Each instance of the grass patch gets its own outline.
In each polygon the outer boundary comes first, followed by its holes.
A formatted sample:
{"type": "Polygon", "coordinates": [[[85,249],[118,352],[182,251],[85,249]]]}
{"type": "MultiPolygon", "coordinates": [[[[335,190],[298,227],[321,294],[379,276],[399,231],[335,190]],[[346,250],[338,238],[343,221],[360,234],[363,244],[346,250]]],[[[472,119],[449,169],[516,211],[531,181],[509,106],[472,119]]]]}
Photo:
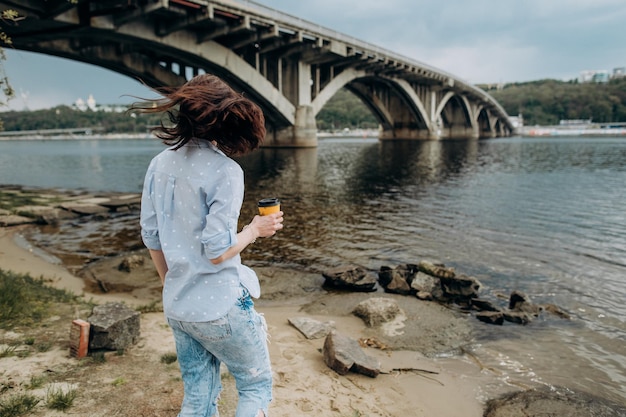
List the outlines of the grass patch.
{"type": "Polygon", "coordinates": [[[101,364],[106,362],[107,360],[104,351],[96,351],[91,354],[91,357],[92,363],[97,364],[101,364]]]}
{"type": "Polygon", "coordinates": [[[34,409],[40,401],[37,397],[27,394],[18,394],[10,397],[5,400],[0,401],[0,417],[16,417],[25,415],[34,409]]]}
{"type": "Polygon", "coordinates": [[[35,376],[34,375],[30,377],[30,383],[24,387],[28,390],[33,390],[41,388],[44,386],[47,380],[47,375],[43,375],[35,376]]]}
{"type": "Polygon", "coordinates": [[[32,194],[24,193],[23,191],[19,192],[15,192],[0,190],[0,209],[3,209],[11,211],[17,207],[29,205],[41,205],[37,201],[37,194],[32,194]]]}
{"type": "Polygon", "coordinates": [[[165,353],[167,354],[163,354],[160,359],[161,363],[168,364],[169,364],[173,363],[177,361],[177,355],[174,353],[165,353]]]}
{"type": "Polygon", "coordinates": [[[149,304],[136,307],[136,311],[143,313],[163,312],[163,308],[160,300],[155,300],[149,304]]]}
{"type": "Polygon", "coordinates": [[[77,395],[77,391],[74,389],[70,389],[67,391],[66,392],[59,388],[55,389],[52,389],[47,392],[46,403],[47,407],[54,410],[65,411],[69,409],[72,405],[77,395]]]}
{"type": "Polygon", "coordinates": [[[0,328],[10,329],[17,325],[26,325],[35,323],[47,317],[50,304],[54,302],[69,303],[78,302],[78,297],[67,291],[46,286],[43,278],[36,279],[27,274],[20,274],[0,269],[0,328]]]}
{"type": "Polygon", "coordinates": [[[126,379],[122,377],[117,377],[112,383],[112,385],[118,387],[116,386],[121,386],[126,384],[127,383],[126,379]]]}

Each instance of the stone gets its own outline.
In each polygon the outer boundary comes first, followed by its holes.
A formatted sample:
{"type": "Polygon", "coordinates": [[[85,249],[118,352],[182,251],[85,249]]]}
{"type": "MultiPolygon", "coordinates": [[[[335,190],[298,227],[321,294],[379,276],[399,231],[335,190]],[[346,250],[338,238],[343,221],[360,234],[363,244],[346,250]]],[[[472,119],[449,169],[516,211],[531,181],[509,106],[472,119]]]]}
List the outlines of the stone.
{"type": "Polygon", "coordinates": [[[514,417],[547,416],[588,417],[596,416],[607,417],[626,417],[626,406],[619,404],[607,399],[598,397],[581,391],[575,391],[570,388],[556,386],[552,386],[508,393],[499,398],[488,400],[483,417],[514,417]]]}
{"type": "Polygon", "coordinates": [[[455,301],[464,300],[468,302],[473,298],[478,298],[478,295],[481,284],[475,278],[464,275],[459,275],[451,277],[440,277],[441,285],[443,289],[444,295],[446,297],[454,299],[455,301]]]}
{"type": "Polygon", "coordinates": [[[325,285],[335,288],[354,291],[367,292],[375,291],[377,282],[376,277],[360,266],[340,266],[321,273],[325,279],[325,285]]]}
{"type": "Polygon", "coordinates": [[[476,314],[476,318],[479,320],[488,324],[501,325],[504,323],[504,317],[503,313],[499,312],[480,312],[476,314]]]}
{"type": "Polygon", "coordinates": [[[503,314],[504,319],[509,322],[525,325],[531,323],[532,319],[527,313],[519,311],[504,311],[503,314]]]}
{"type": "Polygon", "coordinates": [[[288,318],[289,323],[293,326],[299,331],[308,339],[318,339],[326,336],[334,329],[335,325],[334,321],[324,322],[305,317],[297,317],[295,318],[288,318]]]}
{"type": "Polygon", "coordinates": [[[323,349],[324,362],[332,369],[340,375],[346,375],[351,371],[365,375],[374,378],[380,374],[380,363],[374,358],[365,353],[357,341],[339,334],[335,331],[331,331],[326,337],[323,349]]]}
{"type": "Polygon", "coordinates": [[[512,291],[509,297],[509,304],[508,308],[511,310],[515,309],[518,303],[531,303],[531,301],[529,297],[524,293],[520,291],[514,290],[516,291],[512,291]]]}
{"type": "Polygon", "coordinates": [[[434,277],[425,273],[420,271],[415,276],[411,284],[411,290],[416,292],[416,297],[421,300],[438,301],[446,301],[440,278],[434,277]]]}
{"type": "Polygon", "coordinates": [[[387,266],[381,266],[381,267],[378,273],[378,280],[385,290],[386,292],[407,295],[411,293],[411,284],[418,271],[416,265],[410,264],[401,264],[395,268],[391,268],[387,266]]]}
{"type": "Polygon", "coordinates": [[[100,205],[82,202],[78,202],[74,203],[68,202],[60,205],[60,207],[66,210],[82,215],[87,215],[103,213],[109,212],[108,208],[100,205]]]}
{"type": "Polygon", "coordinates": [[[358,304],[353,311],[353,314],[363,319],[367,326],[372,327],[378,326],[384,323],[391,321],[396,318],[401,311],[396,301],[390,298],[378,297],[374,297],[363,301],[358,304]]]}
{"type": "Polygon", "coordinates": [[[501,310],[500,308],[496,306],[490,301],[484,299],[476,298],[472,298],[470,301],[472,307],[477,310],[480,311],[491,311],[500,312],[501,310]]]}
{"type": "Polygon", "coordinates": [[[571,318],[569,314],[561,308],[553,304],[546,304],[542,306],[544,310],[552,314],[564,319],[569,319],[571,318]]]}
{"type": "Polygon", "coordinates": [[[92,314],[87,320],[90,324],[90,333],[89,350],[119,350],[124,349],[134,344],[139,340],[140,332],[140,313],[131,309],[123,303],[117,302],[110,302],[100,306],[94,307],[92,314]]]}
{"type": "Polygon", "coordinates": [[[145,258],[140,255],[131,255],[126,257],[119,263],[118,270],[127,272],[131,272],[137,268],[142,267],[145,263],[145,258]]]}
{"type": "Polygon", "coordinates": [[[439,278],[451,278],[455,276],[455,272],[453,268],[446,268],[444,264],[437,262],[425,261],[421,261],[418,265],[419,271],[423,272],[429,275],[439,278]]]}
{"type": "Polygon", "coordinates": [[[0,218],[0,226],[5,227],[20,225],[25,224],[31,224],[36,223],[36,219],[31,218],[22,216],[14,215],[2,215],[0,218]]]}

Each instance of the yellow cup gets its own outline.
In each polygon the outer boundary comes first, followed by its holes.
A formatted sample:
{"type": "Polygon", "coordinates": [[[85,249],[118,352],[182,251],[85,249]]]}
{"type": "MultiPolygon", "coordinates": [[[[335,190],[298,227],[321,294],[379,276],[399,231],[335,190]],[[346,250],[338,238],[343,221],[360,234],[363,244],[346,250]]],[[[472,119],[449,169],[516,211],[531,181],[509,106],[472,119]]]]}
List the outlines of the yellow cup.
{"type": "Polygon", "coordinates": [[[260,200],[257,204],[260,216],[264,216],[270,214],[275,213],[280,211],[280,200],[277,198],[267,198],[260,200]]]}

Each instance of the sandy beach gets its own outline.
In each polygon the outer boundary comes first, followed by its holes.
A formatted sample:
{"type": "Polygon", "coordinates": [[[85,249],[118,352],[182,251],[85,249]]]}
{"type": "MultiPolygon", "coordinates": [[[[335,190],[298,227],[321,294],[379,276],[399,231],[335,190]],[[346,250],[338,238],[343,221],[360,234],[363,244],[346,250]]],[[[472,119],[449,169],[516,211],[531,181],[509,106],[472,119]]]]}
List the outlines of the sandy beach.
{"type": "MultiPolygon", "coordinates": [[[[268,296],[256,301],[257,308],[267,319],[270,337],[270,349],[275,379],[274,396],[269,412],[274,416],[312,415],[333,416],[399,416],[482,417],[486,394],[483,388],[494,383],[497,376],[465,357],[430,358],[417,351],[364,347],[365,352],[380,360],[382,373],[376,378],[351,373],[342,377],[325,365],[321,351],[324,339],[309,340],[288,322],[288,318],[307,317],[326,322],[331,320],[339,333],[352,338],[372,337],[382,330],[369,330],[361,319],[349,313],[350,305],[369,295],[365,294],[349,295],[339,303],[322,301],[308,302],[304,293],[290,293],[279,296],[268,277],[277,273],[262,270],[259,274],[268,296]]],[[[182,388],[176,364],[166,365],[160,362],[161,355],[175,351],[172,337],[161,313],[143,313],[141,319],[141,340],[121,355],[112,352],[105,363],[87,367],[70,357],[67,345],[71,320],[75,318],[86,319],[87,310],[60,317],[51,317],[47,332],[57,329],[54,337],[58,342],[50,351],[21,358],[13,357],[0,359],[3,377],[12,383],[14,392],[32,376],[47,372],[56,375],[67,375],[67,383],[78,390],[78,398],[68,414],[86,416],[175,416],[182,397],[182,388]],[[121,377],[125,383],[115,384],[121,377]]],[[[130,305],[146,304],[150,301],[119,293],[97,294],[86,292],[83,280],[70,273],[63,265],[52,263],[20,237],[20,227],[0,228],[0,268],[51,280],[52,285],[70,290],[98,303],[123,300],[130,305]]],[[[424,325],[423,339],[434,337],[431,326],[445,326],[446,320],[456,320],[453,313],[434,304],[412,301],[421,308],[416,319],[398,323],[394,331],[401,336],[408,325],[418,330],[424,325]]],[[[233,415],[236,396],[233,382],[224,369],[224,389],[221,405],[222,415],[233,415]]],[[[1,334],[2,343],[25,336],[27,328],[1,334]]],[[[37,415],[54,416],[63,414],[42,408],[37,415]]],[[[301,280],[319,280],[319,276],[307,276],[301,280]]]]}

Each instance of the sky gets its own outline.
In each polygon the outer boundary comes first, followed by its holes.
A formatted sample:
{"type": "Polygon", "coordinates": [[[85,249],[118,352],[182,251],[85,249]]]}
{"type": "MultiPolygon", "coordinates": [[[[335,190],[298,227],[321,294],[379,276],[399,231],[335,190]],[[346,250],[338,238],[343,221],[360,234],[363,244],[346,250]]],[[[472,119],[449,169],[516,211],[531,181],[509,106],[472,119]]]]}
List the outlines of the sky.
{"type": "MultiPolygon", "coordinates": [[[[612,70],[617,67],[626,67],[626,2],[622,0],[344,0],[257,0],[262,4],[322,26],[376,45],[447,72],[470,83],[479,84],[520,82],[544,79],[573,80],[584,70],[612,70]]],[[[9,110],[38,109],[74,104],[78,98],[86,100],[91,94],[98,104],[127,104],[135,100],[124,95],[154,96],[136,80],[98,67],[54,57],[21,51],[8,50],[4,67],[17,96],[9,102],[9,110]]]]}

